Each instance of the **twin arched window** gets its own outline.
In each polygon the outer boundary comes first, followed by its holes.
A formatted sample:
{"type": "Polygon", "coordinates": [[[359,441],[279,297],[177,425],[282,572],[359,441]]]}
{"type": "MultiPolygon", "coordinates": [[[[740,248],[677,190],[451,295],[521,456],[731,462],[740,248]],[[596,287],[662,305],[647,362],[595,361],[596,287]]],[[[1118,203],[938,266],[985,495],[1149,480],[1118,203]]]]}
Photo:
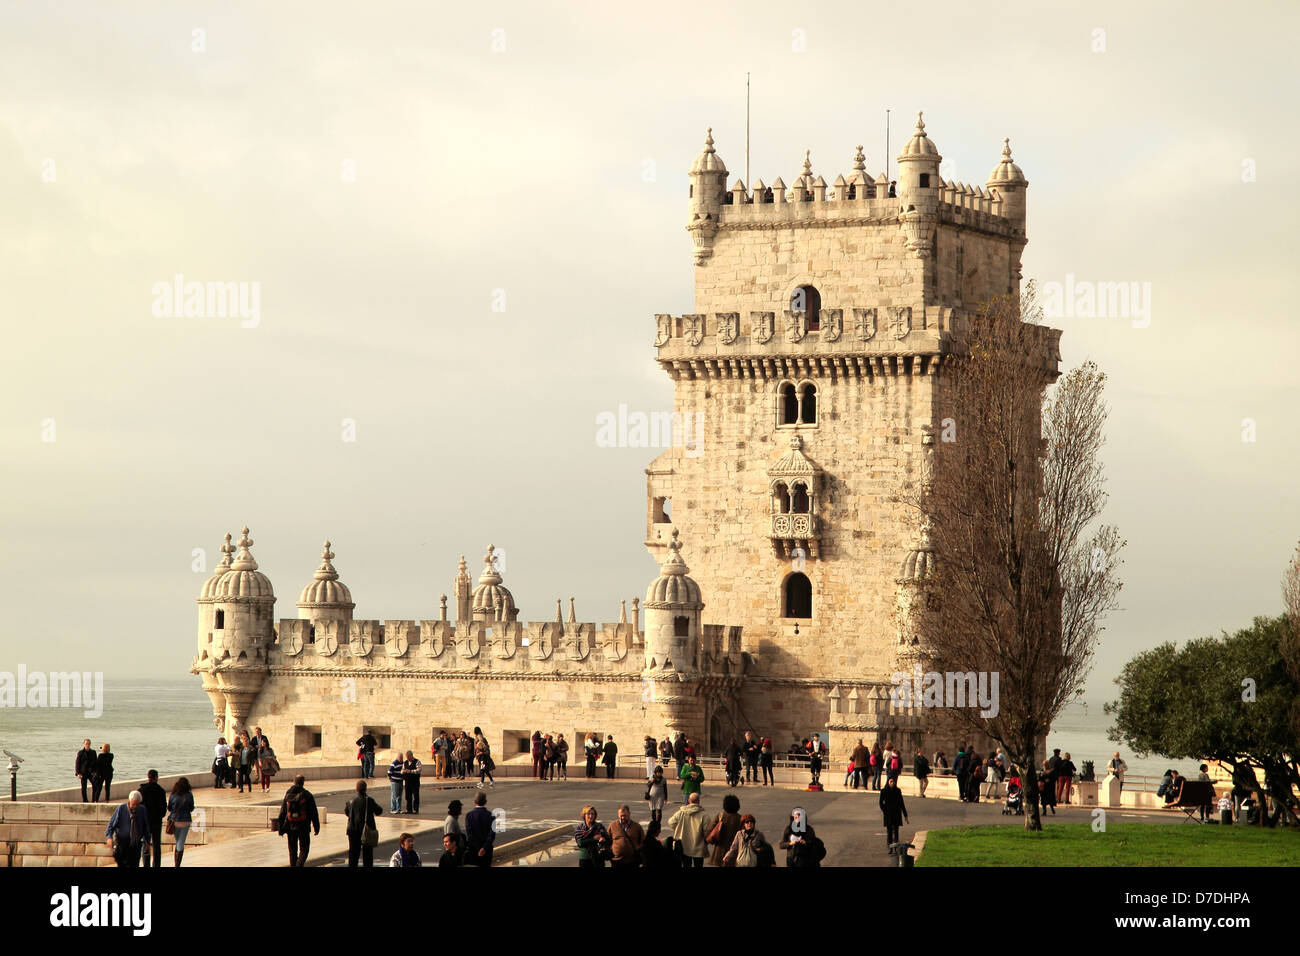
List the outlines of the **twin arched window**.
{"type": "Polygon", "coordinates": [[[789,484],[783,480],[776,481],[772,488],[772,514],[811,514],[811,496],[804,481],[797,479],[789,484]]]}
{"type": "Polygon", "coordinates": [[[790,382],[784,382],[779,386],[778,405],[779,425],[808,425],[816,423],[817,409],[817,400],[816,387],[813,383],[805,381],[796,385],[790,382]]]}

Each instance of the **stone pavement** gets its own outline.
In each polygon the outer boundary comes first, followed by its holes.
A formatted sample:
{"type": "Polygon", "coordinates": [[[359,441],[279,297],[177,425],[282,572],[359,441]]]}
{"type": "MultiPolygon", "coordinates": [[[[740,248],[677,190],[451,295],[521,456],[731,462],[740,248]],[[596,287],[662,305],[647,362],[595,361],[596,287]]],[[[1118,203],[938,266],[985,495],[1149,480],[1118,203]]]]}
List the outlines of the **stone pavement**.
{"type": "MultiPolygon", "coordinates": [[[[748,785],[730,790],[719,781],[708,780],[703,789],[703,805],[710,814],[719,811],[723,795],[734,791],[744,812],[754,813],[764,834],[776,844],[793,808],[802,807],[829,851],[823,866],[889,866],[894,863],[886,848],[877,791],[854,791],[833,784],[821,794],[790,786],[767,787],[748,785]]],[[[577,825],[579,811],[588,802],[597,807],[602,822],[615,818],[618,806],[626,802],[643,825],[650,819],[641,779],[570,778],[567,782],[506,778],[488,791],[488,809],[504,812],[497,845],[561,825],[577,825]]],[[[421,814],[390,815],[388,781],[378,776],[370,782],[370,794],[385,811],[378,821],[381,842],[375,851],[376,865],[386,865],[396,847],[396,836],[403,831],[416,835],[416,848],[427,865],[435,864],[441,849],[441,826],[449,799],[460,799],[467,814],[477,791],[473,780],[444,782],[427,778],[421,789],[421,814]]],[[[902,839],[910,842],[916,831],[975,825],[1023,825],[1023,817],[1002,816],[1000,798],[969,805],[955,800],[904,794],[911,820],[901,830],[902,839]]],[[[185,866],[287,866],[287,840],[268,830],[265,834],[193,848],[186,853],[185,866]]],[[[342,822],[342,807],[355,791],[356,778],[307,782],[326,820],[319,836],[313,837],[309,865],[346,853],[347,841],[342,822]]],[[[199,806],[280,803],[289,781],[276,781],[269,798],[258,791],[251,795],[229,790],[202,789],[195,792],[199,806]]],[[[1179,823],[1181,815],[1115,808],[1106,812],[1142,822],[1179,823]]],[[[576,866],[576,849],[563,846],[531,866],[576,866]]],[[[1044,822],[1088,822],[1091,808],[1061,806],[1055,818],[1050,813],[1044,822]]],[[[680,803],[665,807],[665,822],[680,803]]],[[[785,863],[778,851],[778,865],[785,863]]]]}

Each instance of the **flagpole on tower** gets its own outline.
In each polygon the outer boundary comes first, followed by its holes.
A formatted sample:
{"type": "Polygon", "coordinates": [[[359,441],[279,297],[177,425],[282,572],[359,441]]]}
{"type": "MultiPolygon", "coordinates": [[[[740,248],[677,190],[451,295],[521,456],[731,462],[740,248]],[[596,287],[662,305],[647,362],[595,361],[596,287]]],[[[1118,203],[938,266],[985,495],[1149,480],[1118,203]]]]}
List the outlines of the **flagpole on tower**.
{"type": "Polygon", "coordinates": [[[887,184],[890,179],[889,168],[890,156],[889,145],[890,109],[887,108],[886,112],[887,116],[886,131],[886,147],[885,154],[886,164],[885,177],[887,184]]]}
{"type": "Polygon", "coordinates": [[[749,188],[750,178],[750,73],[746,73],[746,163],[745,184],[747,190],[749,188]]]}

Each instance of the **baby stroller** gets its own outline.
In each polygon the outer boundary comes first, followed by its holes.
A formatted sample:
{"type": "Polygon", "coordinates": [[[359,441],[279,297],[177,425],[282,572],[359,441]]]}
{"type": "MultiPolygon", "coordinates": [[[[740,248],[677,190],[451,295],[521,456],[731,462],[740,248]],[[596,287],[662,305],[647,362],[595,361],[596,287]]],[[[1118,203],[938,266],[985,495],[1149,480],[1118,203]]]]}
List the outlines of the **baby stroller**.
{"type": "Polygon", "coordinates": [[[1008,777],[1007,788],[1007,793],[1001,815],[1024,815],[1023,793],[1019,777],[1008,777]]]}

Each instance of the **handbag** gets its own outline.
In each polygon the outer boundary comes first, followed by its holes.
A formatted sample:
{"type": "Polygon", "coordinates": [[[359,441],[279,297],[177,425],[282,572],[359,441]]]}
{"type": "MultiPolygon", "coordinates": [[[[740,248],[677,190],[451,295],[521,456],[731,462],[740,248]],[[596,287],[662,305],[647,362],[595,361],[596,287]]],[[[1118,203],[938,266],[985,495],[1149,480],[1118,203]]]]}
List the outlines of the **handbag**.
{"type": "Polygon", "coordinates": [[[709,832],[706,838],[707,845],[716,846],[720,842],[722,829],[722,819],[720,815],[719,817],[709,832]]]}
{"type": "Polygon", "coordinates": [[[751,843],[747,842],[743,842],[737,854],[736,863],[736,867],[758,867],[758,856],[751,843]]]}
{"type": "Polygon", "coordinates": [[[173,835],[175,832],[175,824],[171,815],[169,814],[166,820],[164,828],[164,832],[169,835],[173,835]]]}
{"type": "Polygon", "coordinates": [[[371,847],[377,846],[379,842],[377,827],[368,824],[363,830],[361,844],[362,846],[371,847]]]}

